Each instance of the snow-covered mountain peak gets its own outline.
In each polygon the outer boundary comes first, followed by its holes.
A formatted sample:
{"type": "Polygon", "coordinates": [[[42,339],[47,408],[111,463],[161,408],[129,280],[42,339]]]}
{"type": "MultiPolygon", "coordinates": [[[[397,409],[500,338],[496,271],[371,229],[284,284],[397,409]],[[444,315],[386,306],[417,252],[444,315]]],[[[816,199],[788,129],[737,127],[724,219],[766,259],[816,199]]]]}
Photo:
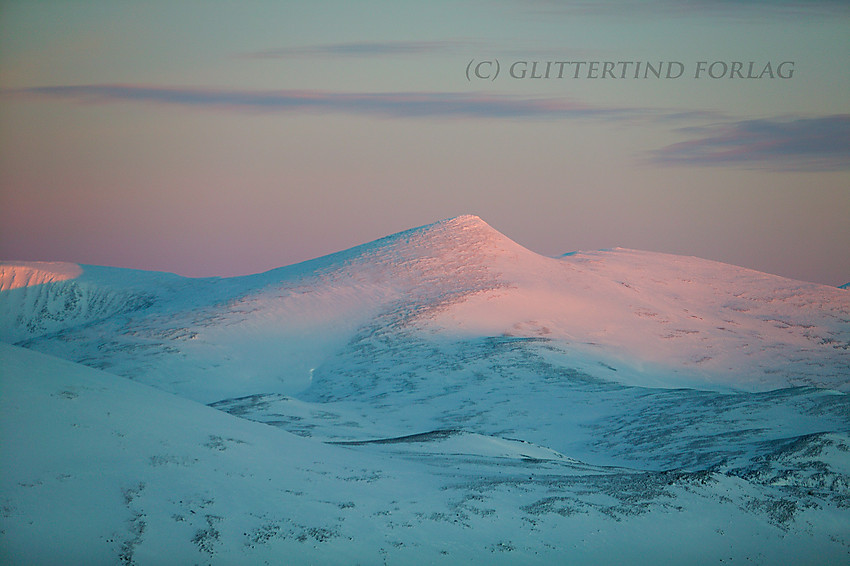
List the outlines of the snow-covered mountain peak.
{"type": "Polygon", "coordinates": [[[400,232],[332,254],[259,274],[242,278],[257,290],[264,286],[278,287],[299,279],[303,285],[317,277],[327,284],[342,285],[346,282],[367,283],[407,293],[412,286],[423,290],[426,282],[432,283],[441,282],[437,291],[445,292],[452,283],[468,288],[468,275],[472,272],[482,275],[486,272],[498,271],[502,265],[521,256],[543,257],[524,248],[493,228],[479,217],[472,215],[462,215],[400,232]]]}
{"type": "Polygon", "coordinates": [[[490,227],[486,222],[477,215],[469,214],[464,214],[458,216],[439,221],[433,224],[444,224],[457,226],[463,229],[477,226],[490,227]]]}
{"type": "MultiPolygon", "coordinates": [[[[703,259],[624,249],[567,254],[557,258],[545,257],[520,246],[475,215],[462,215],[391,235],[329,256],[251,276],[225,279],[189,279],[167,274],[86,266],[76,279],[14,289],[0,294],[0,339],[103,368],[205,402],[257,391],[294,395],[334,372],[328,365],[334,358],[349,360],[366,352],[383,352],[395,361],[393,352],[427,336],[446,341],[521,340],[545,345],[556,361],[595,376],[633,385],[761,391],[793,385],[815,385],[847,390],[846,376],[850,362],[850,298],[844,290],[796,281],[703,259]]],[[[68,267],[42,271],[51,273],[73,271],[68,267]]],[[[372,370],[362,369],[356,380],[372,370]]]]}
{"type": "Polygon", "coordinates": [[[423,230],[434,230],[438,229],[450,232],[454,232],[455,236],[459,238],[465,237],[469,239],[488,240],[507,240],[509,238],[494,228],[480,217],[475,215],[467,214],[445,219],[423,227],[423,230]]]}
{"type": "Polygon", "coordinates": [[[503,255],[537,255],[521,246],[493,228],[478,216],[470,215],[461,215],[391,235],[361,247],[370,260],[376,255],[386,254],[387,259],[428,258],[452,262],[452,256],[463,256],[466,261],[481,264],[503,255]]]}

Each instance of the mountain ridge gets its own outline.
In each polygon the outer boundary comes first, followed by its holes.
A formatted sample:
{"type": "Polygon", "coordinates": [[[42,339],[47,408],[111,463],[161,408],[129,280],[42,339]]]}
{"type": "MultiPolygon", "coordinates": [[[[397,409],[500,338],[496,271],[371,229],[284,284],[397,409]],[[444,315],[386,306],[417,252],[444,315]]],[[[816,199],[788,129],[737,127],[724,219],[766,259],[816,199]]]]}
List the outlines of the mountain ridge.
{"type": "MultiPolygon", "coordinates": [[[[400,232],[335,254],[250,276],[194,279],[167,274],[84,266],[76,278],[0,291],[0,339],[119,373],[183,395],[198,395],[207,402],[262,392],[294,394],[307,388],[329,362],[361,347],[384,348],[382,335],[391,343],[399,336],[488,337],[510,336],[548,341],[559,360],[598,377],[631,384],[760,390],[799,385],[850,388],[843,377],[850,373],[850,300],[842,290],[697,258],[624,249],[573,253],[551,259],[524,248],[475,215],[463,215],[400,232]],[[749,381],[740,382],[741,369],[748,368],[749,381]]],[[[73,272],[73,264],[61,264],[56,271],[73,272]]]]}

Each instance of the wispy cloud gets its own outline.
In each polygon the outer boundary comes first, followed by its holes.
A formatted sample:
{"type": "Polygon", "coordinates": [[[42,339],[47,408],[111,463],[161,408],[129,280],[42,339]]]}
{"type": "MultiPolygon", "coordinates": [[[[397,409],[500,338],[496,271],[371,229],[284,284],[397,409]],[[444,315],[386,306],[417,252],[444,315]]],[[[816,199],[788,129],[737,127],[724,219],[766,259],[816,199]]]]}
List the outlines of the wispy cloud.
{"type": "Polygon", "coordinates": [[[850,15],[850,4],[845,0],[692,0],[685,2],[678,0],[611,0],[579,1],[566,3],[555,0],[537,0],[532,3],[522,1],[521,6],[524,11],[532,10],[542,14],[562,13],[617,14],[625,15],[644,14],[662,14],[666,16],[703,16],[707,17],[760,19],[782,17],[829,17],[850,15]]]}
{"type": "Polygon", "coordinates": [[[702,127],[682,128],[678,131],[694,138],[652,152],[651,160],[655,163],[665,165],[736,165],[784,170],[839,170],[850,169],[850,114],[812,118],[801,118],[780,120],[762,119],[723,123],[702,127]]]}
{"type": "Polygon", "coordinates": [[[358,42],[324,44],[309,46],[269,49],[239,54],[240,58],[261,59],[307,57],[373,57],[396,56],[419,55],[437,53],[450,51],[467,43],[456,41],[362,41],[358,42]]]}
{"type": "Polygon", "coordinates": [[[414,118],[431,117],[503,118],[602,117],[640,117],[640,109],[598,107],[566,99],[536,98],[470,93],[424,92],[372,93],[353,93],[306,90],[259,91],[114,84],[110,85],[82,85],[37,87],[15,91],[14,95],[26,97],[49,97],[70,99],[85,103],[134,102],[204,108],[225,108],[234,110],[279,112],[310,111],[337,112],[378,116],[414,118]]]}
{"type": "MultiPolygon", "coordinates": [[[[743,8],[761,11],[780,10],[799,12],[830,12],[839,11],[848,14],[848,5],[846,0],[693,0],[690,4],[696,9],[710,10],[736,8],[743,8]]],[[[679,3],[672,0],[661,0],[662,4],[668,4],[679,3]]]]}
{"type": "Polygon", "coordinates": [[[649,161],[655,165],[670,166],[716,165],[766,168],[782,170],[850,170],[850,114],[812,118],[795,118],[734,121],[727,116],[711,112],[599,106],[562,98],[543,98],[474,93],[426,92],[393,92],[359,93],[305,90],[257,91],[250,90],[152,86],[128,84],[35,87],[4,93],[23,98],[46,97],[67,99],[81,103],[98,104],[126,102],[247,112],[332,112],[390,118],[542,119],[593,119],[633,124],[648,122],[672,128],[677,124],[698,122],[709,125],[681,127],[673,130],[691,139],[649,152],[649,161]]]}

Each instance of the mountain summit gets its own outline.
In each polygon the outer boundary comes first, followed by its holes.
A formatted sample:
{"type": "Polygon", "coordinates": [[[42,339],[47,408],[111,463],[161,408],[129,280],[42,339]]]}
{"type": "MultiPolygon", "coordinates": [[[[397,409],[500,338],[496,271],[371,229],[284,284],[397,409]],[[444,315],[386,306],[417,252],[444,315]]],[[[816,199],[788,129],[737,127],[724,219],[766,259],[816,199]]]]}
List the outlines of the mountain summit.
{"type": "Polygon", "coordinates": [[[258,390],[291,394],[310,387],[326,366],[363,344],[363,335],[384,337],[369,348],[382,348],[404,336],[507,337],[544,341],[555,358],[587,373],[624,384],[760,391],[795,385],[815,385],[845,390],[850,369],[850,299],[843,290],[786,279],[702,259],[622,249],[545,257],[521,247],[476,216],[464,215],[395,234],[330,256],[252,276],[226,279],[187,279],[172,275],[64,264],[36,271],[61,275],[26,278],[33,264],[3,264],[3,280],[16,282],[0,295],[0,316],[5,322],[3,340],[111,371],[206,402],[258,390]]]}

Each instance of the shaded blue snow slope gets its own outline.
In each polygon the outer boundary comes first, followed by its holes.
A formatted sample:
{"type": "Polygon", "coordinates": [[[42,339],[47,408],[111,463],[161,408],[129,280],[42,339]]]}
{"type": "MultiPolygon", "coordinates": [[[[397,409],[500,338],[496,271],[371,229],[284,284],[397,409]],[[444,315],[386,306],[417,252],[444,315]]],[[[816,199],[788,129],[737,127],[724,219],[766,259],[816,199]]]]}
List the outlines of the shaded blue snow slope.
{"type": "MultiPolygon", "coordinates": [[[[167,563],[256,564],[266,563],[549,564],[569,558],[572,563],[648,564],[735,561],[762,563],[824,564],[846,562],[850,545],[847,528],[850,437],[840,431],[761,441],[749,448],[754,455],[701,470],[648,470],[588,463],[523,439],[520,418],[511,438],[474,431],[474,423],[403,437],[375,438],[365,430],[361,441],[336,442],[291,434],[278,427],[254,422],[100,371],[8,345],[0,345],[3,373],[0,419],[3,473],[0,479],[0,558],[4,564],[156,564],[167,563]]],[[[271,399],[266,405],[330,431],[336,416],[355,416],[357,407],[300,404],[300,411],[285,412],[286,399],[271,399]]],[[[263,406],[263,399],[241,399],[227,407],[233,414],[251,415],[263,406]]],[[[642,419],[631,407],[620,412],[636,429],[630,433],[646,442],[653,434],[635,425],[642,419]]],[[[824,401],[813,392],[792,394],[811,410],[824,401]]],[[[636,391],[626,396],[639,407],[645,407],[636,391]]]]}
{"type": "Polygon", "coordinates": [[[324,258],[248,277],[200,279],[71,264],[0,264],[0,434],[0,563],[420,564],[631,564],[741,562],[769,564],[836,564],[850,561],[850,303],[846,290],[795,281],[704,260],[620,249],[547,258],[520,247],[475,216],[464,216],[401,233],[324,258]]]}

